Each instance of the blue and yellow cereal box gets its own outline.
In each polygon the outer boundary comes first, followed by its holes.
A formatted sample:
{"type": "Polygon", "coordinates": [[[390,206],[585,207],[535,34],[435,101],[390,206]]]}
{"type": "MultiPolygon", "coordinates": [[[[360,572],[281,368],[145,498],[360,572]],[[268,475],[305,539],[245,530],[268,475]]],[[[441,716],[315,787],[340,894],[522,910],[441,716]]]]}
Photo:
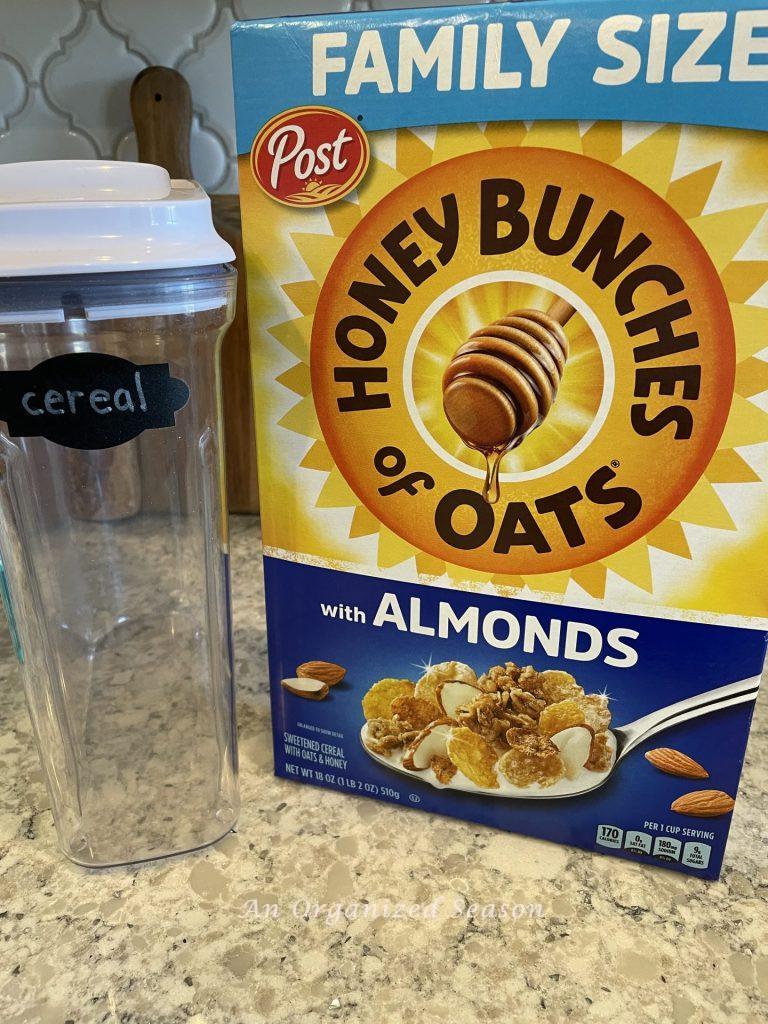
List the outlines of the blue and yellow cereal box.
{"type": "Polygon", "coordinates": [[[546,1],[239,22],[233,30],[239,172],[246,250],[262,507],[276,773],[282,776],[715,879],[720,870],[766,647],[768,616],[768,149],[768,10],[754,2],[546,1]]]}

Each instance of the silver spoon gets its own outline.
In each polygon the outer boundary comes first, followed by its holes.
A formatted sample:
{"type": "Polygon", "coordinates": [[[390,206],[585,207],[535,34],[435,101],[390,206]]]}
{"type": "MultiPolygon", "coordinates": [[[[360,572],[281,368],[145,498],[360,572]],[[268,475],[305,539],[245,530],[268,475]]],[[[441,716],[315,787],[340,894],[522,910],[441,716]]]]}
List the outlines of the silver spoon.
{"type": "MultiPolygon", "coordinates": [[[[583,787],[564,792],[551,793],[541,789],[534,791],[519,789],[512,791],[483,789],[470,783],[466,786],[452,782],[449,787],[435,787],[467,791],[475,794],[526,799],[561,799],[591,792],[605,784],[613,774],[619,762],[641,743],[660,732],[689,720],[703,716],[722,709],[753,701],[757,698],[761,677],[758,675],[690,697],[644,716],[629,724],[611,730],[616,742],[616,752],[612,768],[606,773],[585,772],[582,777],[586,783],[583,787]]],[[[410,771],[365,747],[367,753],[375,760],[389,768],[413,779],[422,777],[422,781],[431,782],[419,772],[410,771]]],[[[366,727],[362,728],[361,740],[365,737],[366,727]]]]}
{"type": "Polygon", "coordinates": [[[656,734],[681,723],[726,708],[756,700],[762,676],[758,675],[695,695],[644,716],[629,724],[611,730],[616,740],[616,755],[610,771],[591,785],[579,790],[576,795],[594,790],[605,783],[615,770],[620,761],[639,745],[656,734]]]}

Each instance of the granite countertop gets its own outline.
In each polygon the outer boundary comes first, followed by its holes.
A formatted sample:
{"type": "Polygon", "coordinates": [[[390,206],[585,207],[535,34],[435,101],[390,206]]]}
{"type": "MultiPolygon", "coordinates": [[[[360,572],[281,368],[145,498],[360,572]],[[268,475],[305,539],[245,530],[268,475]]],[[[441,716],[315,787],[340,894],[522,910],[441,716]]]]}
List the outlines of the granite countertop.
{"type": "Polygon", "coordinates": [[[715,883],[273,778],[258,520],[234,519],[232,556],[243,807],[238,831],[204,852],[135,868],[87,871],[67,862],[59,852],[10,644],[4,635],[0,655],[3,695],[0,723],[0,1017],[5,1023],[220,1024],[417,1021],[422,1024],[520,1020],[719,1022],[761,1023],[768,1015],[768,865],[767,861],[768,693],[759,702],[722,880],[715,883]],[[413,917],[396,915],[399,902],[420,907],[413,917]],[[504,919],[498,914],[501,903],[516,909],[504,919]]]}

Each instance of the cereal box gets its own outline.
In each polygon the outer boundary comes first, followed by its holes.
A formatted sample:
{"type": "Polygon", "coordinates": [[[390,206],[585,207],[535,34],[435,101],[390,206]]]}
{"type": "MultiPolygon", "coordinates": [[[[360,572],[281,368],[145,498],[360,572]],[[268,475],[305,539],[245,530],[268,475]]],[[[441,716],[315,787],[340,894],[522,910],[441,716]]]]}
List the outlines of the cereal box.
{"type": "Polygon", "coordinates": [[[233,27],[239,170],[247,262],[262,507],[276,773],[289,779],[394,802],[709,878],[720,871],[766,647],[768,512],[768,167],[767,156],[768,10],[752,2],[551,1],[245,21],[233,27]]]}

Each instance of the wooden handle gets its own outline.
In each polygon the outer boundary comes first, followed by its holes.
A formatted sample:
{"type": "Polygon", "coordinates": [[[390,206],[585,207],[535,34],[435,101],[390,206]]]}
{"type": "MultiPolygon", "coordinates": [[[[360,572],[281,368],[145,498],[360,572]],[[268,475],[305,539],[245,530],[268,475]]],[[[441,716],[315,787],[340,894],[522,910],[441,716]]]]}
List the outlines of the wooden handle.
{"type": "Polygon", "coordinates": [[[233,246],[238,275],[236,314],[222,345],[221,356],[221,372],[224,401],[223,413],[226,443],[228,497],[230,512],[258,512],[259,506],[255,432],[247,312],[246,270],[243,248],[238,195],[213,195],[211,199],[216,230],[233,246]]]}
{"type": "Polygon", "coordinates": [[[186,79],[176,70],[160,66],[151,66],[139,73],[133,81],[130,94],[131,108],[137,137],[139,161],[160,165],[165,168],[173,179],[191,179],[190,138],[192,119],[192,107],[190,90],[186,79]]]}
{"type": "Polygon", "coordinates": [[[551,317],[563,327],[569,321],[576,311],[574,307],[564,299],[559,297],[554,299],[552,303],[547,311],[547,315],[551,317]]]}
{"type": "MultiPolygon", "coordinates": [[[[238,272],[238,288],[236,314],[222,345],[221,369],[224,410],[229,507],[233,512],[258,512],[259,508],[247,316],[245,262],[243,256],[239,203],[237,195],[212,195],[211,200],[213,219],[217,230],[235,249],[238,272]]],[[[183,75],[170,68],[155,66],[144,69],[134,80],[131,90],[131,108],[137,136],[139,160],[164,166],[172,178],[191,179],[190,143],[192,107],[189,85],[183,75]]],[[[157,472],[162,476],[166,471],[160,466],[157,472]]]]}

